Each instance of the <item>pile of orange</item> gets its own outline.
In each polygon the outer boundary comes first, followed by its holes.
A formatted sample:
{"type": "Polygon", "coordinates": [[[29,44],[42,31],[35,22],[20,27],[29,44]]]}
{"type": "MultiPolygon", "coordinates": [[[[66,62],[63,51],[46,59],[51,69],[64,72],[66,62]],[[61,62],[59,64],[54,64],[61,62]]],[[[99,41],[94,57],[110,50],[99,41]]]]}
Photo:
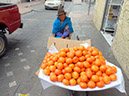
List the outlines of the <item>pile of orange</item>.
{"type": "Polygon", "coordinates": [[[115,73],[117,72],[117,70],[115,66],[112,66],[106,65],[105,59],[102,55],[102,51],[101,53],[99,50],[92,46],[88,46],[86,49],[84,46],[78,46],[80,47],[68,48],[63,48],[57,53],[52,53],[54,54],[47,53],[45,57],[44,58],[43,62],[41,65],[42,70],[43,68],[43,72],[44,74],[49,76],[51,81],[54,82],[61,82],[65,85],[77,86],[75,85],[78,84],[79,84],[80,87],[84,89],[89,87],[90,88],[95,88],[96,86],[100,88],[104,87],[106,84],[110,84],[113,81],[117,80],[117,77],[115,73]]]}

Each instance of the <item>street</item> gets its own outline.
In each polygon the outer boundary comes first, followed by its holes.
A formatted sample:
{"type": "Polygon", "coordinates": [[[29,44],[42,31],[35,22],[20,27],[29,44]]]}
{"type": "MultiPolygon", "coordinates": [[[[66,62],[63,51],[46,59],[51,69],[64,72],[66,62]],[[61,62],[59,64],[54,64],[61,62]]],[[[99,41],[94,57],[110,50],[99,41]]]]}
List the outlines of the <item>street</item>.
{"type": "MultiPolygon", "coordinates": [[[[16,93],[21,93],[25,94],[26,92],[30,92],[31,95],[30,89],[34,82],[38,79],[36,75],[35,77],[35,72],[37,71],[40,66],[47,51],[47,41],[49,36],[52,36],[51,31],[53,22],[57,16],[57,10],[45,10],[44,5],[42,4],[39,5],[30,7],[34,10],[32,12],[22,15],[22,21],[24,24],[23,29],[19,29],[17,30],[12,34],[8,36],[7,35],[8,41],[8,50],[6,54],[3,58],[0,59],[0,96],[14,96],[16,91],[16,93]]],[[[65,8],[68,14],[72,6],[72,2],[65,2],[65,8]]],[[[42,87],[40,83],[38,86],[40,85],[40,90],[36,93],[40,94],[40,92],[39,91],[42,91],[42,87]]],[[[38,96],[35,94],[33,94],[33,96],[38,96]]]]}

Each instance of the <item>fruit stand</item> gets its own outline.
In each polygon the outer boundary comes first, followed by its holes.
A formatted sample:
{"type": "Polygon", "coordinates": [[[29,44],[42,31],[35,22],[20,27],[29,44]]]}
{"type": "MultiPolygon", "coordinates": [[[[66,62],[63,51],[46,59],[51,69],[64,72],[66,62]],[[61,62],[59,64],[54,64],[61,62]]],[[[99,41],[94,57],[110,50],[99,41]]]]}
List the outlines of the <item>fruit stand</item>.
{"type": "Polygon", "coordinates": [[[85,92],[92,91],[98,91],[107,89],[115,87],[116,88],[120,91],[120,92],[125,93],[124,82],[123,76],[120,68],[109,62],[105,59],[100,51],[91,45],[91,41],[89,40],[84,41],[68,40],[60,39],[49,37],[48,43],[48,47],[47,47],[49,50],[45,57],[44,58],[43,62],[41,65],[40,69],[36,73],[41,80],[41,83],[44,89],[54,85],[57,86],[70,90],[75,91],[87,91],[85,92]]]}

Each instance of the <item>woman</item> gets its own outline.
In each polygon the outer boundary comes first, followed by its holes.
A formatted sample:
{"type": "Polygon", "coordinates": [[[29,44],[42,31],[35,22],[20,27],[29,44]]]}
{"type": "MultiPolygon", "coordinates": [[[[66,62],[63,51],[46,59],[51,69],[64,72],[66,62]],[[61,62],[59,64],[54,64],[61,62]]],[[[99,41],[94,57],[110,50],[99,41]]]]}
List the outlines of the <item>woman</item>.
{"type": "Polygon", "coordinates": [[[63,8],[59,8],[58,11],[57,17],[58,16],[54,22],[53,24],[53,28],[52,32],[54,36],[58,38],[58,37],[61,38],[59,37],[69,39],[69,36],[73,31],[72,25],[71,18],[66,16],[66,13],[63,8]]]}

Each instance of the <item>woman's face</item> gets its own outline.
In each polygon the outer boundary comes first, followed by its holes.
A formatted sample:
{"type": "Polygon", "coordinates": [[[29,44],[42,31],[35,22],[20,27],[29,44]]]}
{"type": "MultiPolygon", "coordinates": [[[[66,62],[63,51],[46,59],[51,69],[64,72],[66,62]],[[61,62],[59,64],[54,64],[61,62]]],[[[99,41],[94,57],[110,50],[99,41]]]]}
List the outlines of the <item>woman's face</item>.
{"type": "Polygon", "coordinates": [[[59,15],[59,19],[62,21],[64,21],[66,17],[66,14],[61,14],[63,15],[59,15]]]}

